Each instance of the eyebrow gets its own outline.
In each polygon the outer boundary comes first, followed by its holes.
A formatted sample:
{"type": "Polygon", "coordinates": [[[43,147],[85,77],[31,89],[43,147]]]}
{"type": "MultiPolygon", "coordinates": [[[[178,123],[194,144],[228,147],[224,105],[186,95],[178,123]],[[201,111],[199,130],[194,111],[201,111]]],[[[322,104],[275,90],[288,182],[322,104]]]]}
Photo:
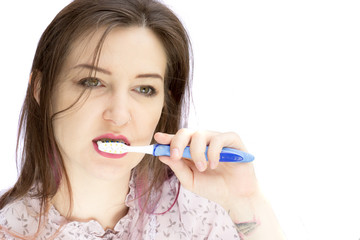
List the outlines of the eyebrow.
{"type": "Polygon", "coordinates": [[[160,75],[156,73],[150,73],[148,74],[140,74],[135,77],[138,78],[156,78],[161,80],[162,81],[163,81],[163,77],[160,75]]]}
{"type": "Polygon", "coordinates": [[[109,75],[113,74],[111,72],[105,69],[95,66],[88,64],[78,64],[80,65],[76,65],[74,68],[74,69],[77,68],[85,68],[95,71],[99,72],[109,75]]]}
{"type": "MultiPolygon", "coordinates": [[[[112,75],[113,74],[109,71],[105,69],[95,66],[88,64],[79,64],[74,67],[74,69],[77,68],[86,68],[95,71],[103,73],[108,75],[112,75]]],[[[163,81],[163,77],[159,74],[155,73],[148,73],[146,74],[140,74],[135,77],[138,78],[157,78],[163,81]]]]}

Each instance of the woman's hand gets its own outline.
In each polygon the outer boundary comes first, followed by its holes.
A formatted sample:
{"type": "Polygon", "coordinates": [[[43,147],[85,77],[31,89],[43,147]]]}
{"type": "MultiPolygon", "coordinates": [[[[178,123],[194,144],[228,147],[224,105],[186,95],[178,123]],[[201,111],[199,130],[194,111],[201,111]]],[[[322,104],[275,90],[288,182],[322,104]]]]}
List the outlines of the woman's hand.
{"type": "Polygon", "coordinates": [[[159,159],[173,170],[183,187],[201,196],[216,202],[223,206],[227,210],[231,209],[233,205],[244,199],[254,196],[259,192],[258,185],[255,175],[252,163],[235,163],[219,162],[220,153],[223,147],[227,147],[237,149],[246,152],[246,149],[239,136],[234,133],[221,133],[206,131],[195,131],[188,129],[181,129],[174,135],[162,133],[156,133],[154,137],[157,142],[161,144],[170,144],[171,157],[160,157],[159,159]],[[182,158],[183,151],[186,146],[190,146],[192,160],[182,158]],[[208,151],[208,163],[204,155],[206,146],[209,146],[208,151]]]}
{"type": "Polygon", "coordinates": [[[171,157],[159,157],[160,160],[171,168],[177,176],[183,187],[201,196],[218,203],[228,212],[235,225],[241,239],[258,240],[267,238],[271,235],[271,239],[284,240],[285,238],[271,206],[260,192],[252,163],[237,163],[223,162],[219,163],[219,156],[223,147],[229,147],[243,151],[247,151],[239,136],[234,133],[221,133],[206,131],[195,131],[187,129],[181,129],[175,135],[171,135],[163,133],[156,133],[154,137],[157,142],[161,144],[170,144],[171,157]],[[185,146],[190,146],[192,160],[185,159],[181,157],[185,146]],[[209,146],[208,151],[208,163],[204,155],[207,145],[209,146]]]}

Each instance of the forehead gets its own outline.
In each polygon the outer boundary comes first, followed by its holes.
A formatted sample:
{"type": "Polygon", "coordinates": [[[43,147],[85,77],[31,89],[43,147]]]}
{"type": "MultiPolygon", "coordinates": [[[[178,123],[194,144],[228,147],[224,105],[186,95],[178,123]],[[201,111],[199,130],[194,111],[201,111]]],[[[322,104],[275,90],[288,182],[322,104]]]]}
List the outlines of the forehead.
{"type": "Polygon", "coordinates": [[[167,59],[164,47],[159,38],[149,28],[143,27],[119,27],[111,30],[105,37],[104,41],[100,43],[101,39],[104,35],[105,29],[100,29],[84,35],[80,37],[71,45],[69,53],[64,63],[63,70],[68,71],[80,64],[88,64],[92,65],[94,62],[94,56],[98,56],[95,62],[100,67],[120,73],[121,71],[126,72],[129,74],[137,72],[157,72],[163,76],[165,73],[167,59]],[[101,50],[97,52],[99,45],[101,50]]]}

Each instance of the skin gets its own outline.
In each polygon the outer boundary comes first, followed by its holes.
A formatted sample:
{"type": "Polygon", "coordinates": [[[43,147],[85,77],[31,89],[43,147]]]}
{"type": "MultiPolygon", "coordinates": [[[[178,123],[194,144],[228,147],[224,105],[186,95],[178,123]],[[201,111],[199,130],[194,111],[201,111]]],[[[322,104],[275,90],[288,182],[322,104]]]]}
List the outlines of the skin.
{"type": "MultiPolygon", "coordinates": [[[[54,113],[65,109],[75,102],[78,97],[87,85],[93,84],[91,92],[85,93],[83,98],[70,110],[57,116],[53,123],[56,140],[60,148],[73,191],[74,206],[71,219],[80,220],[97,219],[105,228],[113,227],[120,217],[126,214],[127,209],[124,203],[128,190],[128,184],[131,171],[143,158],[143,154],[131,153],[120,159],[114,159],[103,157],[96,152],[93,146],[92,140],[97,137],[108,133],[125,136],[132,145],[148,145],[152,138],[163,108],[164,98],[164,79],[166,64],[166,55],[162,45],[155,35],[147,28],[132,27],[115,29],[108,36],[103,46],[98,67],[108,72],[97,71],[96,75],[97,79],[88,79],[85,85],[81,85],[83,79],[89,77],[89,68],[78,65],[91,63],[93,51],[102,32],[97,32],[88,39],[75,42],[59,76],[59,83],[52,100],[52,106],[54,113]],[[137,77],[141,74],[156,74],[160,77],[137,77]],[[150,96],[149,86],[157,92],[150,96]]],[[[66,185],[62,184],[59,191],[51,201],[62,214],[66,215],[68,210],[66,185]]]]}
{"type": "Polygon", "coordinates": [[[281,240],[285,239],[271,206],[261,192],[256,178],[253,163],[223,163],[219,164],[219,156],[220,152],[223,147],[229,147],[244,151],[247,151],[239,136],[235,133],[222,133],[207,131],[196,131],[188,129],[181,129],[174,135],[159,133],[155,133],[155,140],[160,143],[171,145],[171,157],[160,157],[159,159],[173,170],[183,186],[189,190],[199,195],[218,203],[227,211],[234,222],[241,239],[255,240],[266,239],[271,235],[271,239],[281,240]],[[181,157],[183,151],[186,146],[190,146],[191,155],[194,161],[190,161],[181,157]],[[204,154],[206,145],[209,145],[208,154],[209,161],[207,163],[204,154]]]}
{"type": "Polygon", "coordinates": [[[220,204],[226,209],[230,209],[233,199],[237,199],[254,195],[259,193],[259,187],[255,175],[254,168],[252,163],[223,163],[219,164],[219,156],[220,152],[223,147],[228,147],[246,151],[246,149],[239,136],[234,133],[221,133],[206,131],[196,131],[188,129],[181,129],[176,135],[172,135],[159,133],[155,134],[155,140],[164,144],[171,144],[171,157],[160,157],[161,161],[169,165],[176,174],[183,186],[191,191],[196,193],[220,204]],[[185,160],[181,158],[182,152],[188,144],[194,161],[185,160]],[[209,145],[208,154],[209,162],[206,162],[204,153],[207,144],[209,145]],[[213,186],[210,188],[205,186],[213,186]]]}

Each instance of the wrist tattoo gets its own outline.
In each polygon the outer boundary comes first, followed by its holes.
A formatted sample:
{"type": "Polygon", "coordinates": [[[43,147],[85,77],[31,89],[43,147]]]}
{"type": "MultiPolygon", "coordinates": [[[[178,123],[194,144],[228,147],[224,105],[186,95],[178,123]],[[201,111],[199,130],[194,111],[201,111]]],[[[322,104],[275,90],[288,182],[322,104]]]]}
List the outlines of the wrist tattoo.
{"type": "Polygon", "coordinates": [[[245,237],[249,235],[260,225],[260,221],[255,218],[255,215],[253,219],[253,220],[245,222],[237,222],[239,223],[234,222],[236,229],[239,235],[241,240],[245,240],[247,238],[245,237]]]}

